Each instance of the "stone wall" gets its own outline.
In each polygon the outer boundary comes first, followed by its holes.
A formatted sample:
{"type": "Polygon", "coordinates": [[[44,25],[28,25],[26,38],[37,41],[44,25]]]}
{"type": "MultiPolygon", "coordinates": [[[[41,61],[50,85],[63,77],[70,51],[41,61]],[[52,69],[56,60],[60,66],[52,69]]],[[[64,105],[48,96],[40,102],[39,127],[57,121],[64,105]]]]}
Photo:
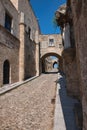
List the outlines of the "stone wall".
{"type": "Polygon", "coordinates": [[[40,54],[41,57],[48,53],[51,53],[52,52],[57,54],[61,56],[63,50],[62,39],[60,33],[59,35],[55,34],[51,35],[47,34],[49,35],[41,35],[39,36],[40,48],[40,52],[41,56],[40,54]],[[51,39],[55,40],[54,41],[52,45],[50,45],[49,40],[51,39]]]}
{"type": "Polygon", "coordinates": [[[52,59],[50,57],[46,57],[48,58],[45,58],[45,72],[51,72],[53,68],[53,66],[52,59]]]}
{"type": "MultiPolygon", "coordinates": [[[[83,113],[83,130],[87,130],[87,65],[86,67],[87,61],[87,24],[86,26],[87,22],[87,1],[85,0],[67,0],[67,9],[65,14],[58,12],[57,16],[59,16],[58,19],[57,19],[60,24],[60,25],[62,28],[67,25],[68,22],[70,26],[73,26],[74,38],[74,40],[71,34],[71,37],[68,35],[71,39],[71,45],[75,45],[63,50],[63,54],[64,70],[66,74],[67,86],[68,95],[69,94],[75,94],[81,100],[79,100],[82,105],[83,113]],[[75,52],[74,54],[74,50],[75,48],[75,52]],[[61,24],[62,22],[62,26],[61,24]],[[74,59],[73,57],[74,55],[74,59]]],[[[80,129],[82,129],[82,117],[80,112],[79,114],[80,116],[80,120],[78,121],[81,121],[79,125],[80,129]]],[[[63,43],[67,45],[68,44],[64,41],[66,43],[63,43]]],[[[66,34],[68,34],[67,32],[66,34]]],[[[80,107],[79,109],[81,109],[80,107]]],[[[72,35],[72,32],[71,33],[72,35]]]]}
{"type": "Polygon", "coordinates": [[[64,66],[63,71],[65,72],[66,76],[67,85],[66,86],[67,90],[67,94],[74,97],[78,99],[80,99],[80,94],[79,83],[78,68],[76,54],[75,40],[74,35],[73,25],[71,21],[67,20],[68,21],[64,23],[63,34],[62,33],[63,37],[64,45],[64,50],[62,54],[63,60],[63,68],[64,66]]]}
{"type": "Polygon", "coordinates": [[[39,59],[38,61],[39,57],[39,49],[38,51],[39,46],[37,47],[36,48],[36,44],[40,42],[38,41],[37,40],[39,36],[40,31],[37,19],[34,13],[30,3],[28,0],[11,0],[11,1],[17,10],[18,10],[19,14],[19,29],[20,27],[19,31],[20,47],[20,65],[19,63],[20,72],[19,72],[20,74],[19,79],[20,77],[20,81],[36,75],[37,73],[37,71],[39,75],[39,70],[38,70],[39,66],[39,59]]]}
{"type": "Polygon", "coordinates": [[[36,17],[33,10],[31,5],[29,1],[27,0],[11,0],[11,1],[16,8],[16,9],[20,12],[18,13],[23,12],[25,16],[24,17],[24,22],[26,26],[26,32],[30,31],[29,30],[30,27],[31,30],[30,39],[35,41],[35,35],[36,31],[40,32],[39,25],[36,17]]]}
{"type": "Polygon", "coordinates": [[[9,1],[11,0],[0,0],[0,23],[4,28],[5,24],[5,14],[6,12],[9,13],[9,14],[12,18],[11,33],[18,38],[19,36],[19,26],[18,28],[19,25],[18,12],[11,2],[9,1]]]}
{"type": "Polygon", "coordinates": [[[66,76],[66,82],[67,86],[66,84],[67,92],[68,95],[78,99],[80,98],[79,83],[78,73],[77,68],[77,64],[76,53],[75,48],[69,48],[64,50],[62,55],[63,57],[63,70],[66,76]]]}
{"type": "Polygon", "coordinates": [[[35,54],[36,50],[36,45],[34,41],[30,40],[29,39],[27,35],[27,33],[25,37],[27,38],[25,38],[26,40],[25,53],[25,79],[32,77],[36,75],[36,61],[35,63],[36,59],[36,52],[35,54]]]}
{"type": "Polygon", "coordinates": [[[82,1],[84,0],[73,2],[73,0],[71,0],[71,4],[73,15],[74,26],[75,34],[76,47],[76,51],[78,62],[79,77],[80,81],[80,88],[82,100],[83,114],[83,130],[87,130],[87,16],[86,18],[87,14],[87,2],[86,0],[82,1]]]}
{"type": "Polygon", "coordinates": [[[59,35],[57,34],[50,34],[52,35],[48,34],[49,35],[39,35],[40,49],[40,73],[43,67],[41,68],[43,61],[44,63],[44,58],[46,58],[48,56],[54,56],[58,58],[59,60],[59,69],[62,70],[62,57],[61,57],[63,49],[62,38],[60,34],[59,35]],[[53,38],[53,41],[50,45],[50,38],[52,40],[53,38]]]}
{"type": "MultiPolygon", "coordinates": [[[[11,66],[10,83],[12,83],[17,81],[21,81],[33,76],[37,75],[35,74],[39,75],[39,69],[38,71],[39,65],[39,41],[38,39],[40,31],[37,19],[28,0],[4,0],[0,0],[0,12],[1,16],[0,23],[0,27],[2,30],[0,30],[0,44],[1,42],[3,45],[3,49],[2,46],[1,46],[2,50],[1,56],[2,62],[0,62],[1,66],[0,71],[1,69],[1,75],[2,73],[0,80],[4,80],[1,78],[3,77],[2,70],[3,72],[2,66],[3,62],[7,59],[10,63],[12,67],[11,66]],[[8,30],[4,28],[5,24],[5,12],[7,12],[12,19],[11,32],[8,30]],[[4,59],[4,54],[7,56],[6,59],[4,59]],[[2,31],[4,32],[2,33],[1,33],[2,31]],[[7,54],[7,55],[5,54],[6,52],[7,54]],[[13,60],[12,58],[13,56],[13,60]]],[[[1,83],[2,85],[2,82],[1,83]]]]}
{"type": "Polygon", "coordinates": [[[18,82],[19,80],[19,51],[20,43],[18,39],[19,35],[18,32],[19,34],[19,27],[18,27],[19,25],[18,12],[11,2],[8,0],[0,0],[0,87],[3,86],[4,74],[4,62],[7,60],[8,61],[10,66],[9,75],[8,80],[9,78],[9,83],[11,83],[18,82]],[[11,32],[6,29],[5,26],[5,14],[7,13],[11,16],[12,20],[11,28],[11,32]]]}
{"type": "Polygon", "coordinates": [[[9,83],[11,83],[18,82],[19,80],[19,48],[20,44],[19,40],[15,37],[3,27],[0,25],[0,87],[3,86],[3,69],[4,61],[8,60],[10,64],[10,70],[9,83]]]}
{"type": "Polygon", "coordinates": [[[66,76],[67,85],[66,86],[67,90],[67,94],[74,97],[79,98],[79,94],[80,96],[79,91],[80,93],[78,84],[79,82],[77,65],[76,52],[75,42],[74,33],[73,26],[72,13],[69,6],[68,9],[66,6],[62,5],[56,12],[55,14],[56,16],[56,20],[59,26],[60,24],[61,28],[62,40],[64,47],[64,49],[62,54],[63,62],[63,70],[66,76]],[[66,9],[67,8],[67,11],[66,9]],[[65,12],[67,13],[64,13],[65,12]]]}

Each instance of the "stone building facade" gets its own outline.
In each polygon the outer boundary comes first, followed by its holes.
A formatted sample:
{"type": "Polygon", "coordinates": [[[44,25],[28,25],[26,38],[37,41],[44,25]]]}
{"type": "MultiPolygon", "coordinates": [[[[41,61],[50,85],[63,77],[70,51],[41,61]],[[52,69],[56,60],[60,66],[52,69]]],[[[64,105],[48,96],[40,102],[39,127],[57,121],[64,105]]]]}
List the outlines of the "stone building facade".
{"type": "Polygon", "coordinates": [[[49,56],[54,56],[58,58],[59,60],[59,69],[62,70],[62,50],[63,52],[62,38],[60,34],[50,34],[46,35],[39,35],[40,49],[40,63],[41,69],[40,67],[40,72],[43,71],[44,73],[45,67],[44,68],[45,58],[47,58],[49,56]]]}
{"type": "Polygon", "coordinates": [[[87,60],[87,16],[86,18],[87,14],[87,2],[86,0],[82,0],[80,1],[71,1],[71,3],[67,2],[71,5],[73,17],[74,27],[75,34],[76,48],[77,60],[79,75],[79,76],[80,92],[82,105],[83,111],[83,130],[87,130],[87,66],[86,68],[87,60]]]}
{"type": "Polygon", "coordinates": [[[0,0],[0,87],[4,85],[2,84],[5,84],[17,82],[19,81],[19,54],[20,42],[18,38],[18,13],[14,6],[12,4],[9,0],[0,0]],[[12,22],[12,24],[11,28],[8,21],[8,16],[9,17],[9,21],[12,22]],[[10,11],[9,13],[9,9],[10,7],[10,11]],[[8,22],[8,25],[7,23],[8,22]]]}
{"type": "Polygon", "coordinates": [[[19,73],[20,74],[19,77],[20,80],[23,80],[33,76],[35,76],[38,71],[38,68],[36,68],[36,64],[38,64],[38,63],[39,58],[35,56],[39,56],[39,55],[35,53],[39,53],[36,49],[36,48],[38,49],[39,47],[38,40],[38,36],[40,32],[40,31],[39,27],[38,22],[33,11],[29,1],[27,0],[22,0],[24,1],[18,0],[11,0],[14,6],[15,6],[19,13],[19,17],[20,21],[19,22],[20,42],[20,53],[19,68],[20,68],[19,73]],[[36,45],[36,42],[37,42],[38,45],[36,45]],[[36,47],[37,46],[38,46],[38,48],[36,47]],[[38,60],[36,60],[37,58],[38,60]]]}
{"type": "Polygon", "coordinates": [[[79,92],[80,94],[79,90],[80,91],[78,87],[79,80],[78,77],[77,63],[76,54],[76,48],[74,35],[73,24],[72,20],[71,13],[69,14],[65,11],[67,11],[67,9],[66,5],[63,5],[57,10],[56,15],[56,19],[58,23],[59,26],[61,26],[62,38],[63,43],[64,47],[64,49],[62,53],[63,61],[63,70],[66,75],[67,87],[67,89],[68,95],[73,96],[79,98],[79,92]]]}
{"type": "Polygon", "coordinates": [[[16,82],[21,81],[33,76],[38,75],[39,75],[39,35],[40,31],[37,19],[28,0],[22,0],[24,1],[18,0],[0,0],[0,41],[0,87],[4,85],[2,84],[7,84],[16,82]]]}
{"type": "Polygon", "coordinates": [[[66,73],[67,86],[68,94],[72,94],[70,95],[75,96],[79,99],[81,105],[78,105],[77,111],[76,115],[78,120],[77,123],[78,123],[78,127],[83,130],[87,130],[87,66],[86,68],[87,60],[87,24],[86,26],[87,20],[87,1],[83,0],[78,1],[76,0],[67,0],[67,6],[63,8],[59,7],[61,8],[56,12],[56,20],[59,26],[61,26],[62,30],[62,36],[64,40],[64,46],[65,48],[63,52],[64,69],[65,75],[66,73]],[[58,11],[61,10],[64,9],[65,11],[65,13],[63,12],[58,11]],[[65,36],[68,36],[68,39],[65,40],[65,36]],[[68,28],[68,32],[64,30],[68,28]],[[82,108],[82,116],[81,113],[81,106],[82,108]],[[70,43],[69,41],[70,38],[70,43]],[[68,46],[67,44],[68,42],[68,46]],[[67,45],[67,49],[66,47],[67,45]],[[73,85],[72,83],[73,81],[73,85]]]}

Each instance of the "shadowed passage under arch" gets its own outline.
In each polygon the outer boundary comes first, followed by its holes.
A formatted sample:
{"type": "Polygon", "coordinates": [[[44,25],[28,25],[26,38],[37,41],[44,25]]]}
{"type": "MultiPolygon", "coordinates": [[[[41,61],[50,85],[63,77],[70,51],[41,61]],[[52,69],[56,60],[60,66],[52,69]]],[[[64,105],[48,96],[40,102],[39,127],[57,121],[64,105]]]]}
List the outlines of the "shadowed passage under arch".
{"type": "Polygon", "coordinates": [[[52,65],[53,68],[53,64],[57,63],[58,65],[59,63],[58,68],[60,70],[62,70],[62,57],[59,55],[55,53],[51,52],[52,53],[48,53],[41,57],[43,58],[39,59],[42,61],[40,61],[41,65],[41,72],[43,72],[44,74],[45,70],[45,59],[48,57],[53,56],[57,58],[58,60],[58,62],[54,62],[54,59],[52,65]]]}

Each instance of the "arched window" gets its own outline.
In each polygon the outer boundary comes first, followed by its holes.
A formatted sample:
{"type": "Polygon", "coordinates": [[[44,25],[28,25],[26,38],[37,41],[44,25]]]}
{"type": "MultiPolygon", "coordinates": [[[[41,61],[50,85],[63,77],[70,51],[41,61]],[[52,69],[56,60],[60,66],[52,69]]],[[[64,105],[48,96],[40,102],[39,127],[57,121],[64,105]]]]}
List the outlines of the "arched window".
{"type": "Polygon", "coordinates": [[[8,60],[5,60],[3,66],[3,84],[9,84],[10,71],[10,65],[8,60]]]}
{"type": "Polygon", "coordinates": [[[49,39],[49,46],[54,46],[54,39],[49,39]]]}

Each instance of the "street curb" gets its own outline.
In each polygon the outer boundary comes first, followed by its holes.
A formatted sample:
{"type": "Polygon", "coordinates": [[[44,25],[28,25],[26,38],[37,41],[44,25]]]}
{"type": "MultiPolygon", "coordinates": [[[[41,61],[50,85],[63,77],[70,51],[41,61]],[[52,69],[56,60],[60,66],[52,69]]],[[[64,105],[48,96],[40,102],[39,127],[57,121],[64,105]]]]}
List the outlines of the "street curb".
{"type": "Polygon", "coordinates": [[[58,122],[59,118],[58,114],[59,116],[58,105],[58,94],[59,96],[58,90],[59,86],[58,85],[60,84],[57,83],[56,96],[55,106],[54,117],[54,123],[53,130],[66,130],[65,125],[65,124],[66,123],[62,122],[64,126],[64,129],[61,129],[60,124],[58,122]]]}
{"type": "Polygon", "coordinates": [[[24,81],[18,82],[10,85],[9,84],[7,88],[4,87],[0,88],[0,95],[2,95],[14,89],[15,89],[20,86],[26,83],[35,79],[39,77],[40,76],[35,76],[33,77],[28,79],[24,81]]]}
{"type": "Polygon", "coordinates": [[[58,130],[57,126],[56,128],[57,118],[57,100],[58,88],[58,83],[55,84],[57,85],[56,92],[56,96],[55,105],[54,118],[54,123],[53,130],[58,130]]]}

